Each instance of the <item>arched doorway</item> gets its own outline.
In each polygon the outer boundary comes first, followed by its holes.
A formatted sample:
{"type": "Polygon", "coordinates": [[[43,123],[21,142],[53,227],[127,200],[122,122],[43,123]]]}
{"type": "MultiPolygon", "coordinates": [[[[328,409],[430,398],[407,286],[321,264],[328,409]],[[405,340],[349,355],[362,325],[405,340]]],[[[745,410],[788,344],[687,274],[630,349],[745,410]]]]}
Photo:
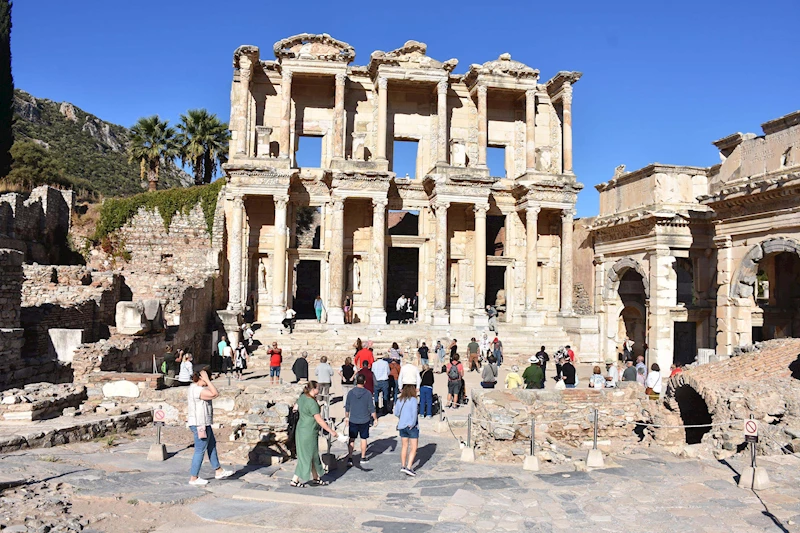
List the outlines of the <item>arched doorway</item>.
{"type": "Polygon", "coordinates": [[[646,339],[646,296],[643,275],[631,268],[624,273],[619,283],[618,294],[623,306],[619,316],[618,325],[618,339],[623,340],[626,336],[634,342],[633,349],[634,356],[644,355],[644,347],[646,339]]]}
{"type": "Polygon", "coordinates": [[[800,337],[800,257],[790,252],[779,252],[765,255],[759,262],[753,294],[757,309],[753,314],[753,342],[788,337],[800,337]]]}

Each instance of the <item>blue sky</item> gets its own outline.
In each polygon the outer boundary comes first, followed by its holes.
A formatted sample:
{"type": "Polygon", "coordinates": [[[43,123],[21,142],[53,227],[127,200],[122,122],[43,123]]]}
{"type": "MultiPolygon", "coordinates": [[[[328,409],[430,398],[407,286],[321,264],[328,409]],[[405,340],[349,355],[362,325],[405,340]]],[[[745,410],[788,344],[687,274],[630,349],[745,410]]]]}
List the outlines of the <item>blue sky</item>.
{"type": "Polygon", "coordinates": [[[273,42],[301,32],[328,33],[356,47],[356,64],[365,64],[373,50],[392,50],[410,39],[426,42],[430,56],[438,59],[459,58],[458,72],[465,72],[469,64],[486,62],[505,52],[539,70],[544,81],[560,70],[580,70],[585,76],[575,85],[573,107],[575,173],[586,187],[579,197],[578,216],[596,215],[599,203],[594,185],[612,177],[614,167],[622,163],[632,170],[653,162],[708,166],[720,160],[711,141],[737,131],[761,133],[759,124],[800,108],[800,42],[793,27],[800,16],[799,0],[624,2],[579,1],[547,2],[313,2],[173,0],[127,2],[102,0],[15,0],[13,15],[12,50],[15,85],[37,96],[72,103],[108,121],[130,126],[141,116],[156,114],[174,121],[189,108],[205,107],[228,121],[232,53],[241,43],[260,46],[263,58],[271,59],[273,42]]]}

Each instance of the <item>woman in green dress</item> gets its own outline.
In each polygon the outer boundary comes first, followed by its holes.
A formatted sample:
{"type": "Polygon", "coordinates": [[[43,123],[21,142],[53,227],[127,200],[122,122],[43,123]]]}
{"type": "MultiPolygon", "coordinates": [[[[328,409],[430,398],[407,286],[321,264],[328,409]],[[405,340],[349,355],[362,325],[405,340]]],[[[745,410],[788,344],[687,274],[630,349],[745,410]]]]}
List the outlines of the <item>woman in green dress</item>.
{"type": "Polygon", "coordinates": [[[297,403],[299,414],[299,419],[296,427],[295,440],[297,455],[297,462],[295,472],[290,485],[294,487],[305,487],[309,484],[317,486],[324,486],[330,483],[319,478],[324,472],[319,453],[319,427],[332,434],[333,438],[338,438],[337,432],[328,425],[322,418],[320,414],[320,407],[316,400],[318,392],[318,385],[316,381],[310,381],[305,386],[303,392],[298,399],[297,403]]]}

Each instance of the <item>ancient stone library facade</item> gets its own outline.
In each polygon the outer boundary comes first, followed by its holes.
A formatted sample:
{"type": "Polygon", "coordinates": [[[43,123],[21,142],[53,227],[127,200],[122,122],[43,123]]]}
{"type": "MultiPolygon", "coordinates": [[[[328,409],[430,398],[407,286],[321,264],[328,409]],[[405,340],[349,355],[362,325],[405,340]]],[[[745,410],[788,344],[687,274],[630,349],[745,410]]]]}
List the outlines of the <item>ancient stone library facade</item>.
{"type": "Polygon", "coordinates": [[[426,44],[411,41],[391,52],[373,52],[365,66],[354,66],[355,49],[327,35],[303,34],[280,41],[274,45],[275,60],[262,60],[258,48],[244,45],[235,52],[231,122],[232,138],[226,192],[227,205],[230,309],[237,310],[252,301],[259,322],[279,323],[286,305],[293,306],[300,318],[314,317],[313,301],[319,294],[328,308],[327,323],[343,324],[342,303],[352,297],[356,322],[381,325],[392,319],[398,296],[419,294],[419,314],[423,323],[486,326],[485,304],[499,304],[504,322],[534,326],[573,315],[572,234],[576,193],[582,188],[572,171],[571,88],[582,74],[562,71],[543,83],[538,71],[503,54],[498,59],[470,66],[465,75],[453,74],[458,60],[439,61],[426,54],[426,44]],[[494,149],[504,152],[504,170],[493,177],[487,164],[487,151],[494,149]],[[399,151],[409,156],[411,173],[397,175],[399,151]],[[311,154],[301,154],[306,146],[314,147],[311,154]]]}
{"type": "Polygon", "coordinates": [[[487,325],[486,304],[498,306],[501,330],[537,335],[538,328],[563,328],[584,361],[615,359],[626,336],[635,341],[634,350],[662,366],[693,361],[700,349],[723,355],[755,340],[800,335],[800,214],[800,111],[763,124],[764,135],[734,134],[716,142],[723,162],[710,168],[654,164],[629,173],[620,165],[611,181],[598,185],[601,204],[598,218],[574,220],[574,205],[581,186],[572,170],[572,91],[582,74],[565,70],[542,82],[538,70],[511,59],[508,53],[454,75],[457,60],[440,61],[428,56],[425,44],[411,40],[392,52],[373,52],[365,66],[354,66],[355,49],[327,35],[302,34],[277,42],[273,60],[262,59],[258,47],[244,45],[235,51],[231,122],[232,139],[225,192],[228,310],[232,317],[251,304],[260,323],[278,325],[288,305],[302,318],[314,318],[313,301],[319,295],[327,307],[327,324],[334,329],[344,322],[343,303],[352,299],[355,322],[372,326],[393,322],[397,297],[419,294],[419,321],[449,330],[487,325]],[[489,153],[498,154],[504,165],[487,165],[489,153]]]}

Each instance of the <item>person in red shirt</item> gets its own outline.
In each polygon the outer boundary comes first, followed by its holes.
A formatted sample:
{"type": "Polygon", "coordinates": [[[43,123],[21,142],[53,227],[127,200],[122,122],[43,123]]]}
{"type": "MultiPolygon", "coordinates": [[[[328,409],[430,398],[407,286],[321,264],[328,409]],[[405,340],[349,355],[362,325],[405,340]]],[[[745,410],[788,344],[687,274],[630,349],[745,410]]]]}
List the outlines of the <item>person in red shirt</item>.
{"type": "Polygon", "coordinates": [[[682,368],[674,364],[670,366],[672,367],[670,368],[672,369],[669,377],[672,377],[682,372],[682,368]]]}
{"type": "Polygon", "coordinates": [[[274,384],[278,383],[280,378],[280,373],[282,361],[282,350],[278,346],[277,342],[273,342],[272,348],[267,352],[270,357],[270,373],[271,383],[274,384]]]}
{"type": "Polygon", "coordinates": [[[370,342],[368,342],[367,347],[364,347],[357,352],[355,358],[355,366],[360,369],[363,368],[363,363],[365,362],[369,363],[367,368],[371,369],[371,367],[374,362],[374,357],[373,352],[368,348],[373,344],[370,342]]]}
{"type": "Polygon", "coordinates": [[[566,347],[565,347],[571,363],[574,363],[575,361],[575,357],[576,357],[574,352],[571,348],[570,345],[566,345],[566,347]]]}
{"type": "Polygon", "coordinates": [[[362,368],[358,371],[357,375],[363,375],[365,378],[364,388],[368,390],[370,393],[374,394],[374,376],[371,370],[367,361],[362,362],[362,368]]]}

